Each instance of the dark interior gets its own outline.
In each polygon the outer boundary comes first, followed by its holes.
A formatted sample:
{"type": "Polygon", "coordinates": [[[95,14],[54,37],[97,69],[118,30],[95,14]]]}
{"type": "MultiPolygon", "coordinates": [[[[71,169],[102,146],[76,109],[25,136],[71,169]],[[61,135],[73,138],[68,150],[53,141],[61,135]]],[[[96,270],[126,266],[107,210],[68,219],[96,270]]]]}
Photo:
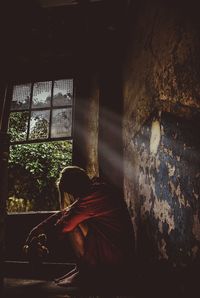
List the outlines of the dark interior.
{"type": "Polygon", "coordinates": [[[1,38],[0,57],[0,228],[0,287],[2,295],[6,297],[91,297],[95,296],[122,297],[184,297],[193,297],[197,295],[200,269],[200,139],[199,135],[200,123],[200,34],[199,1],[125,0],[8,0],[1,3],[0,34],[1,38]],[[56,288],[52,281],[57,276],[74,266],[75,259],[70,245],[64,248],[53,236],[49,241],[52,251],[43,264],[30,264],[24,257],[21,249],[30,229],[47,217],[52,212],[37,212],[18,214],[7,214],[6,207],[8,176],[9,138],[7,132],[10,107],[10,93],[13,84],[35,81],[59,79],[73,77],[75,86],[75,102],[73,144],[73,164],[85,168],[91,176],[100,176],[114,186],[118,192],[123,194],[133,222],[136,241],[135,250],[136,262],[135,267],[137,274],[133,278],[133,287],[122,293],[107,293],[81,293],[76,289],[56,288]]]}

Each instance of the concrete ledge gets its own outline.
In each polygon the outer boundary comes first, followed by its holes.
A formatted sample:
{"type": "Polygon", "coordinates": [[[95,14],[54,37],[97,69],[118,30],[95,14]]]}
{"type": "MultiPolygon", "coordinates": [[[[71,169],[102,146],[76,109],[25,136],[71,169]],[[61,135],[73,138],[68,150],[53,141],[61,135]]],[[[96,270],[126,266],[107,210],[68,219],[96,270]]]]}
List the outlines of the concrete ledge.
{"type": "Polygon", "coordinates": [[[22,278],[33,278],[47,280],[52,280],[56,278],[65,274],[74,268],[75,264],[73,263],[53,263],[48,262],[40,263],[36,264],[36,263],[32,264],[28,262],[24,261],[5,261],[4,263],[4,267],[5,277],[22,278]]]}
{"type": "Polygon", "coordinates": [[[1,296],[3,298],[14,298],[12,297],[19,298],[25,297],[34,298],[65,298],[72,297],[71,295],[76,298],[77,289],[75,288],[66,288],[57,286],[54,282],[50,281],[46,281],[41,279],[29,279],[9,278],[5,278],[4,283],[3,297],[1,296]]]}

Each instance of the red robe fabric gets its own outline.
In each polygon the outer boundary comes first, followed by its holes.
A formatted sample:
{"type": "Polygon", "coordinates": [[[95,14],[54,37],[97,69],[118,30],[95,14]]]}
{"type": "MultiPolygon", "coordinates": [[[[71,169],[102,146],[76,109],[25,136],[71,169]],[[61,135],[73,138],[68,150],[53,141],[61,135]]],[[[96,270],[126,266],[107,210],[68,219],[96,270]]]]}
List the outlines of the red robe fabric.
{"type": "Polygon", "coordinates": [[[36,229],[50,233],[51,227],[56,225],[57,232],[62,236],[71,231],[78,225],[84,222],[88,224],[89,231],[85,239],[85,253],[83,259],[83,263],[90,268],[105,268],[117,268],[127,266],[133,260],[134,250],[134,233],[130,217],[125,203],[118,193],[113,192],[110,187],[104,184],[94,184],[93,188],[88,196],[81,198],[67,211],[61,211],[53,215],[39,225],[36,229]]]}

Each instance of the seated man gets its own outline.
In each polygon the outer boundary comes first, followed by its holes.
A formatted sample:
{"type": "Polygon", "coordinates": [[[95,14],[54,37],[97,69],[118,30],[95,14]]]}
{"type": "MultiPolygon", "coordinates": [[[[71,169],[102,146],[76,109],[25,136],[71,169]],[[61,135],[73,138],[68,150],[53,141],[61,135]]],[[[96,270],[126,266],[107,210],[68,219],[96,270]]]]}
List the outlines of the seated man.
{"type": "MultiPolygon", "coordinates": [[[[48,235],[53,227],[56,228],[57,233],[61,235],[68,235],[77,258],[77,267],[67,274],[56,281],[60,286],[83,285],[106,285],[126,284],[132,275],[134,252],[134,233],[130,217],[124,200],[109,186],[105,183],[100,182],[98,179],[90,179],[84,170],[75,166],[68,166],[62,170],[58,184],[60,195],[61,210],[48,218],[32,230],[27,238],[25,247],[26,251],[30,250],[33,242],[35,243],[34,239],[45,238],[43,234],[48,235]]],[[[38,241],[39,254],[46,253],[48,249],[38,241]]]]}

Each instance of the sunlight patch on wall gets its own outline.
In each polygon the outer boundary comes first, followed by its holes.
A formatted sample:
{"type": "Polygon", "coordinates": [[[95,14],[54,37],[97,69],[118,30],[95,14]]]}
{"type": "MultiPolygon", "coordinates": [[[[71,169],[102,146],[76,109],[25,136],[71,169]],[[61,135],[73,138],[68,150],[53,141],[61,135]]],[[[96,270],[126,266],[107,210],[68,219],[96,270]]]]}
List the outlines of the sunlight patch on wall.
{"type": "Polygon", "coordinates": [[[154,155],[157,153],[159,144],[160,142],[161,137],[161,133],[160,124],[158,120],[152,122],[151,130],[150,145],[150,153],[154,155]]]}

